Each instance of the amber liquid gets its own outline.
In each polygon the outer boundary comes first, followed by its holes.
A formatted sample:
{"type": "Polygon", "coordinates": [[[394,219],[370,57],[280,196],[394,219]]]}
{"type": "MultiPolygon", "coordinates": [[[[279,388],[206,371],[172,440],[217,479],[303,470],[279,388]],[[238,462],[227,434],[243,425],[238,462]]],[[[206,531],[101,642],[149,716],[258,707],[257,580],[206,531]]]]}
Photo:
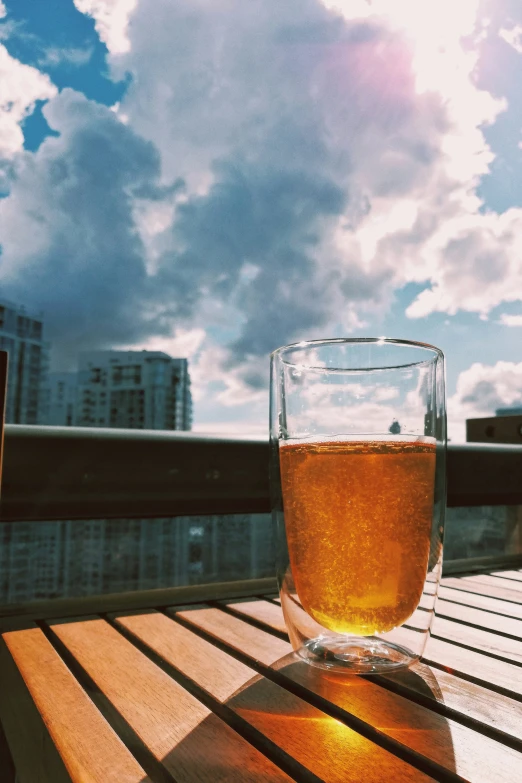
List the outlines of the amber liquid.
{"type": "Polygon", "coordinates": [[[388,631],[406,621],[418,606],[427,573],[433,512],[435,465],[435,444],[421,442],[361,441],[306,443],[285,445],[280,448],[280,462],[285,521],[290,560],[297,595],[306,612],[323,626],[335,632],[365,635],[388,631]]]}

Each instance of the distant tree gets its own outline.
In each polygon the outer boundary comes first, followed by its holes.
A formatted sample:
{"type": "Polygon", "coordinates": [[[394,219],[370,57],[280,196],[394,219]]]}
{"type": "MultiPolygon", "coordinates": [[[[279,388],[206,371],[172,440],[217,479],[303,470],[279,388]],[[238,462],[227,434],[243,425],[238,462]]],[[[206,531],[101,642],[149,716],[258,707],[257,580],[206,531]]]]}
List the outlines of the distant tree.
{"type": "Polygon", "coordinates": [[[401,433],[401,427],[400,423],[396,420],[393,420],[393,421],[389,428],[389,432],[394,435],[397,435],[401,433]]]}

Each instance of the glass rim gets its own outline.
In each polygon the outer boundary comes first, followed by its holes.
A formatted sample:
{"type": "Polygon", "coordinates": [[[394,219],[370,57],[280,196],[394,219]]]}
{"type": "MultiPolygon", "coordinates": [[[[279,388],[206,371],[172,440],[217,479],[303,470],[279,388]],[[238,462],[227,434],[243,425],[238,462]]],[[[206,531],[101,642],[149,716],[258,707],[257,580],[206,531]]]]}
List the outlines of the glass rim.
{"type": "Polygon", "coordinates": [[[276,358],[289,367],[306,367],[307,370],[316,371],[361,373],[365,372],[382,370],[405,369],[425,365],[444,359],[444,352],[432,344],[396,338],[377,337],[375,338],[328,338],[297,342],[282,346],[271,352],[270,357],[273,362],[276,358]],[[291,362],[284,359],[284,354],[293,350],[303,350],[315,347],[334,345],[348,345],[365,344],[390,345],[421,349],[430,353],[430,358],[412,362],[407,362],[403,364],[369,368],[357,367],[350,368],[328,367],[291,362]]]}

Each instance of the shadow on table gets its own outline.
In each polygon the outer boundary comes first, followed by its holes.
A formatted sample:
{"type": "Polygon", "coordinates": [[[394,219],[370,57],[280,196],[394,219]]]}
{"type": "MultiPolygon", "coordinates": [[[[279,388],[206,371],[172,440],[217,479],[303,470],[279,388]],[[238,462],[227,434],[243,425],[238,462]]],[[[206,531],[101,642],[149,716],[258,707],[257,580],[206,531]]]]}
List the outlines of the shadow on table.
{"type": "MultiPolygon", "coordinates": [[[[420,781],[423,774],[407,763],[408,749],[434,762],[449,772],[455,772],[455,759],[450,726],[444,717],[381,686],[367,677],[332,675],[298,661],[292,653],[276,662],[274,668],[287,679],[287,688],[256,675],[226,701],[226,706],[258,731],[259,747],[298,780],[382,781],[397,780],[420,781]],[[351,715],[366,725],[361,732],[350,727],[351,715]],[[304,688],[309,693],[312,704],[302,698],[304,688]]],[[[189,780],[236,781],[289,780],[283,772],[266,759],[269,769],[263,767],[264,759],[253,752],[248,756],[237,735],[212,713],[196,726],[162,761],[176,778],[183,772],[189,780]]],[[[408,671],[395,675],[402,686],[430,698],[443,699],[436,681],[428,666],[418,666],[416,671],[408,671]]]]}

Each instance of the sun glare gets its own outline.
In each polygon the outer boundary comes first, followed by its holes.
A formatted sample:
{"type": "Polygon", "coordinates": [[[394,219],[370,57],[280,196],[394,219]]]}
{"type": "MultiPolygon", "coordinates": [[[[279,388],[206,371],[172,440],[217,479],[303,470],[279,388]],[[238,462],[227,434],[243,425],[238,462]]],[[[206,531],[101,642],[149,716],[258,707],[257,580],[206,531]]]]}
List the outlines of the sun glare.
{"type": "Polygon", "coordinates": [[[374,0],[370,3],[366,0],[322,0],[326,6],[339,11],[349,20],[366,19],[384,19],[394,28],[401,30],[412,44],[414,55],[414,65],[418,91],[435,90],[454,93],[456,79],[469,76],[475,64],[476,56],[472,51],[463,49],[462,40],[465,36],[480,35],[480,29],[477,29],[480,0],[374,0]]]}
{"type": "Polygon", "coordinates": [[[482,125],[494,122],[499,112],[505,109],[505,102],[478,88],[472,78],[479,56],[479,41],[487,34],[488,22],[480,12],[481,0],[322,0],[325,6],[338,11],[349,21],[380,20],[403,36],[412,53],[412,69],[415,77],[416,91],[420,94],[430,91],[440,94],[447,108],[452,130],[445,134],[443,148],[447,163],[447,173],[459,180],[469,182],[487,172],[491,161],[491,155],[480,130],[482,125]]]}

